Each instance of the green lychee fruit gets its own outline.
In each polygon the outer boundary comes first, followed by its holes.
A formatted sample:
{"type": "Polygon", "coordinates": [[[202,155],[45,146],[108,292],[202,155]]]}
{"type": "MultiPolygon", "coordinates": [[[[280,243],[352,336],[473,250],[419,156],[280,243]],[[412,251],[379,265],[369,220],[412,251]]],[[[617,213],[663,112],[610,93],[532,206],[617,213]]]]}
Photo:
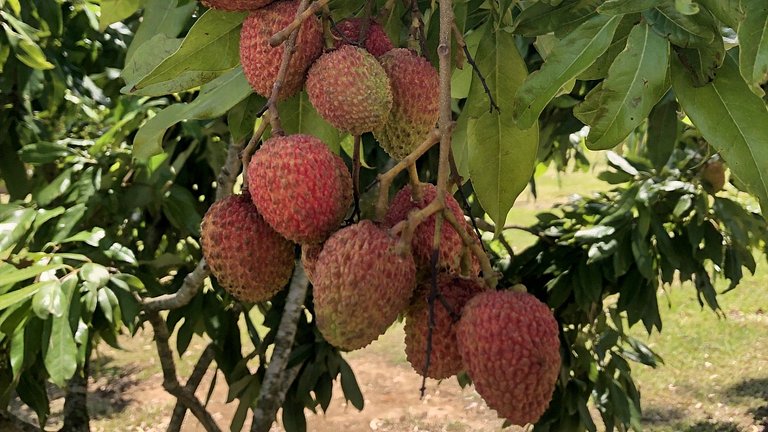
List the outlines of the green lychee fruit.
{"type": "MultiPolygon", "coordinates": [[[[474,278],[465,278],[447,273],[439,273],[437,281],[437,290],[445,303],[438,298],[433,301],[434,326],[432,334],[430,362],[426,376],[435,379],[444,379],[457,374],[464,369],[457,344],[455,330],[455,320],[459,317],[464,306],[472,297],[484,291],[485,286],[482,280],[474,278]]],[[[417,373],[424,375],[428,342],[429,322],[429,297],[431,293],[431,279],[420,285],[416,299],[407,311],[405,321],[405,350],[408,361],[417,373]]]]}
{"type": "MultiPolygon", "coordinates": [[[[424,208],[437,198],[437,189],[434,185],[426,183],[421,185],[422,199],[417,202],[413,199],[411,185],[407,185],[398,192],[392,200],[384,221],[384,226],[393,227],[398,223],[407,219],[410,212],[424,208]]],[[[464,251],[464,245],[460,236],[448,222],[444,222],[441,231],[441,239],[438,260],[438,268],[455,273],[460,273],[462,268],[462,259],[464,251]]],[[[412,243],[412,248],[415,261],[420,272],[431,273],[430,263],[435,231],[435,216],[432,215],[418,225],[414,232],[412,243]]],[[[475,235],[466,222],[460,206],[453,196],[447,194],[445,198],[447,207],[467,231],[475,235]]],[[[479,263],[473,255],[470,272],[473,277],[479,273],[479,263]]]]}
{"type": "Polygon", "coordinates": [[[364,220],[359,223],[342,229],[332,235],[326,242],[318,258],[314,278],[314,307],[318,328],[328,342],[343,350],[354,350],[366,346],[383,334],[407,306],[416,285],[416,274],[415,265],[410,254],[401,255],[396,249],[398,240],[371,221],[364,220]]]}
{"type": "Polygon", "coordinates": [[[217,9],[229,11],[245,11],[258,9],[274,2],[276,0],[202,0],[203,5],[207,7],[217,9]]]}
{"type": "MultiPolygon", "coordinates": [[[[294,20],[299,3],[295,0],[277,1],[250,13],[242,25],[240,44],[240,57],[244,73],[255,92],[265,97],[270,96],[278,74],[284,50],[284,43],[274,48],[269,45],[269,38],[287,26],[294,20]]],[[[294,95],[300,91],[304,83],[307,70],[322,53],[323,43],[322,27],[318,18],[312,15],[302,23],[296,43],[296,49],[291,58],[286,76],[278,96],[278,100],[283,100],[294,95]]]]}
{"type": "Polygon", "coordinates": [[[392,105],[392,93],[387,75],[376,59],[364,49],[347,45],[322,55],[309,70],[306,84],[309,100],[321,116],[336,128],[354,135],[359,135],[383,126],[389,115],[392,105]]]}
{"type": "Polygon", "coordinates": [[[409,154],[425,140],[438,121],[439,115],[439,77],[436,69],[425,59],[406,49],[397,48],[392,50],[381,56],[379,60],[390,79],[393,96],[393,106],[388,119],[383,127],[374,131],[374,136],[385,151],[394,159],[401,160],[409,154]]]}
{"type": "Polygon", "coordinates": [[[465,306],[456,330],[458,346],[465,367],[475,386],[476,390],[491,408],[514,424],[523,425],[536,422],[547,408],[551,400],[561,365],[559,334],[559,326],[548,306],[532,295],[524,292],[503,291],[481,293],[470,300],[465,306]]]}
{"type": "MultiPolygon", "coordinates": [[[[380,24],[369,19],[367,34],[362,46],[375,57],[379,57],[389,51],[393,49],[393,44],[380,24]]],[[[337,38],[336,47],[346,44],[356,44],[360,43],[360,32],[365,19],[359,18],[350,18],[337,23],[333,29],[333,35],[337,38]]]]}
{"type": "Polygon", "coordinates": [[[285,237],[298,243],[320,243],[338,228],[352,202],[352,179],[347,167],[339,156],[331,152],[327,146],[317,138],[307,135],[296,134],[287,136],[270,138],[254,154],[248,167],[248,185],[252,200],[264,218],[274,229],[285,237]]]}
{"type": "Polygon", "coordinates": [[[271,228],[260,215],[248,196],[238,195],[228,197],[212,205],[203,218],[201,229],[201,240],[203,255],[209,267],[221,286],[232,295],[240,300],[250,302],[260,302],[268,300],[289,282],[294,266],[294,245],[271,228]]]}

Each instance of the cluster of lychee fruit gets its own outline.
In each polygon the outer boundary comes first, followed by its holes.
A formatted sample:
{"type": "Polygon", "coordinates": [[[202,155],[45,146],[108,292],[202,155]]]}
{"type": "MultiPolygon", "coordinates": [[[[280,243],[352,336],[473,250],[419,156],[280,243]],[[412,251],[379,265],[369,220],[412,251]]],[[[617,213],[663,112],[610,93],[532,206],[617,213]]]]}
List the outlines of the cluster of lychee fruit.
{"type": "MultiPolygon", "coordinates": [[[[559,327],[548,307],[527,292],[489,290],[480,275],[480,264],[462,238],[480,242],[453,196],[446,196],[446,206],[461,226],[442,224],[441,241],[435,269],[430,261],[436,225],[434,214],[414,228],[412,240],[404,248],[391,228],[407,220],[411,212],[427,207],[437,196],[437,189],[429,183],[403,187],[395,196],[383,221],[364,220],[344,226],[353,201],[353,182],[345,162],[317,138],[307,135],[272,136],[254,153],[247,168],[247,192],[215,202],[203,219],[201,240],[204,257],[220,285],[240,301],[265,302],[285,286],[294,272],[296,244],[301,247],[301,262],[313,286],[314,316],[318,329],[329,343],[346,351],[364,348],[387,330],[401,315],[405,316],[406,356],[418,374],[442,380],[466,370],[488,405],[515,424],[535,423],[549,404],[560,367],[559,327]],[[431,285],[433,271],[438,271],[435,288],[431,285]]],[[[370,131],[395,160],[406,157],[436,125],[438,113],[438,77],[430,63],[410,50],[395,48],[378,23],[351,18],[334,26],[331,47],[325,53],[321,21],[313,15],[301,24],[294,53],[278,98],[288,98],[306,86],[309,99],[320,115],[337,128],[357,136],[370,131]]],[[[268,39],[294,21],[299,2],[295,0],[205,0],[208,6],[231,10],[251,10],[241,33],[241,62],[254,91],[269,97],[277,77],[284,46],[271,47],[268,39]]]]}

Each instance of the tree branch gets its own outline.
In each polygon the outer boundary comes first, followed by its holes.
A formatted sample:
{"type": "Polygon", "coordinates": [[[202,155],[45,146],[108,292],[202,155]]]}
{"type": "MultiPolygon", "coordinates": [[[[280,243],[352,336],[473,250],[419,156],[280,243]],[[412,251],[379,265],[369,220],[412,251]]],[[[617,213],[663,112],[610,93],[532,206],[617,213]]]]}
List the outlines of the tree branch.
{"type": "Polygon", "coordinates": [[[291,281],[281,321],[275,339],[273,351],[260,391],[259,397],[253,412],[253,418],[251,432],[268,432],[273,424],[276,414],[284,399],[287,388],[282,389],[291,385],[287,382],[290,375],[286,369],[296,334],[298,323],[306,297],[309,283],[302,265],[297,265],[291,281]]]}
{"type": "Polygon", "coordinates": [[[257,148],[260,141],[267,127],[270,123],[270,118],[269,114],[263,114],[259,126],[249,141],[248,145],[243,150],[241,156],[241,164],[243,168],[243,190],[247,192],[248,186],[248,176],[247,172],[250,161],[257,148]]]}
{"type": "Polygon", "coordinates": [[[193,393],[186,388],[181,386],[178,379],[171,349],[169,343],[170,336],[166,323],[157,311],[151,310],[146,310],[146,315],[153,328],[155,335],[155,341],[160,361],[163,374],[163,386],[167,392],[175,397],[191,411],[207,432],[222,432],[213,419],[211,415],[193,393]]]}
{"type": "Polygon", "coordinates": [[[424,154],[440,140],[440,131],[437,129],[433,129],[422,144],[388,171],[378,176],[380,186],[378,199],[376,209],[376,218],[379,222],[383,220],[388,208],[389,190],[394,179],[398,174],[409,167],[410,165],[415,164],[416,160],[424,154]]]}
{"type": "Polygon", "coordinates": [[[286,41],[295,30],[299,28],[302,23],[308,18],[316,13],[321,9],[328,4],[330,0],[317,0],[308,7],[305,6],[304,11],[297,15],[293,22],[272,36],[269,41],[270,46],[275,47],[286,41]]]}
{"type": "MultiPolygon", "coordinates": [[[[201,355],[192,372],[184,388],[193,395],[199,386],[215,356],[213,345],[209,344],[201,355]]],[[[187,411],[187,407],[179,401],[176,402],[167,430],[167,432],[179,432],[181,428],[183,421],[187,411]]]]}

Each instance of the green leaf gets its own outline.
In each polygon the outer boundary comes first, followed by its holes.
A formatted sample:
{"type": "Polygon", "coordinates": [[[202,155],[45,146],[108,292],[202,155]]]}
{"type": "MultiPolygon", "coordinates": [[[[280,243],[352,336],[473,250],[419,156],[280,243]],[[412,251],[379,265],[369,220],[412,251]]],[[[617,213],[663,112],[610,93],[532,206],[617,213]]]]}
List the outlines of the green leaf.
{"type": "Polygon", "coordinates": [[[55,280],[48,280],[43,282],[35,294],[32,299],[32,308],[36,315],[41,319],[47,319],[50,314],[57,318],[63,316],[66,299],[64,298],[60,281],[57,279],[55,280]]]}
{"type": "Polygon", "coordinates": [[[308,134],[317,137],[322,141],[335,153],[339,154],[340,144],[345,135],[328,123],[319,115],[310,102],[306,93],[302,91],[297,95],[279,104],[280,117],[283,128],[287,134],[308,134]]]}
{"type": "Polygon", "coordinates": [[[613,16],[614,15],[628,14],[633,13],[642,12],[646,10],[660,5],[667,0],[608,0],[598,7],[597,11],[601,14],[613,16]]]}
{"type": "Polygon", "coordinates": [[[574,116],[589,126],[590,130],[586,145],[590,150],[605,150],[620,144],[634,129],[642,123],[656,104],[670,87],[667,73],[669,53],[669,43],[655,33],[644,23],[636,26],[630,33],[625,50],[618,56],[610,68],[606,79],[588,94],[585,100],[574,109],[574,116]]]}
{"type": "Polygon", "coordinates": [[[255,125],[257,120],[256,115],[261,108],[265,106],[266,102],[266,98],[256,94],[251,94],[250,96],[236,105],[228,112],[227,123],[234,142],[238,142],[253,134],[255,125]]]}
{"type": "Polygon", "coordinates": [[[705,10],[693,15],[685,15],[679,12],[673,4],[665,3],[650,10],[643,12],[643,17],[659,35],[668,39],[671,43],[684,48],[694,47],[699,48],[705,47],[720,37],[719,29],[712,14],[705,10]]]}
{"type": "Polygon", "coordinates": [[[89,289],[94,291],[104,286],[109,282],[110,276],[109,272],[106,267],[95,263],[85,263],[80,270],[80,278],[87,284],[89,289]]]}
{"type": "Polygon", "coordinates": [[[511,102],[507,96],[515,93],[527,75],[526,67],[516,48],[514,35],[500,30],[484,38],[478,48],[476,62],[484,74],[492,95],[499,106],[500,112],[488,112],[488,98],[479,79],[473,80],[469,98],[464,109],[469,111],[467,134],[468,146],[467,150],[469,174],[479,202],[497,226],[497,236],[502,231],[509,211],[517,197],[527,185],[535,166],[538,147],[538,125],[535,121],[529,128],[522,130],[515,126],[512,115],[511,102]]]}
{"type": "Polygon", "coordinates": [[[127,60],[125,65],[121,72],[121,75],[126,84],[121,90],[124,94],[131,92],[134,85],[143,78],[149,75],[158,65],[178,51],[184,39],[169,37],[165,34],[159,33],[136,49],[135,54],[127,60]]]}
{"type": "Polygon", "coordinates": [[[141,5],[141,0],[103,0],[101,3],[101,10],[99,23],[99,30],[103,32],[109,27],[109,25],[129,17],[138,10],[141,5]]]}
{"type": "Polygon", "coordinates": [[[745,185],[749,191],[759,198],[764,215],[768,217],[768,148],[764,143],[768,143],[768,110],[762,99],[750,91],[749,87],[743,80],[734,61],[729,56],[712,84],[697,88],[678,60],[672,60],[672,78],[673,88],[684,110],[705,138],[723,157],[731,170],[732,175],[745,185]]]}
{"type": "MultiPolygon", "coordinates": [[[[27,34],[23,32],[18,33],[5,22],[0,22],[6,34],[9,43],[13,49],[17,59],[32,69],[41,70],[46,70],[53,69],[54,65],[48,61],[40,46],[27,34]]],[[[2,11],[0,11],[0,17],[10,22],[19,21],[2,11]]]]}
{"type": "Polygon", "coordinates": [[[519,89],[514,99],[513,115],[521,129],[531,128],[546,105],[557,95],[561,88],[585,70],[601,55],[607,50],[611,42],[622,17],[606,17],[599,14],[583,24],[559,42],[539,71],[533,72],[519,89]]]}
{"type": "Polygon", "coordinates": [[[676,100],[671,92],[664,97],[663,101],[655,106],[649,115],[646,142],[647,154],[656,169],[660,169],[666,164],[670,157],[678,140],[679,128],[679,123],[677,115],[678,106],[676,100]]]}
{"type": "Polygon", "coordinates": [[[77,347],[69,323],[68,317],[63,316],[53,318],[51,332],[45,352],[44,363],[49,375],[51,381],[62,389],[66,383],[74,374],[77,368],[77,347]]]}
{"type": "Polygon", "coordinates": [[[36,143],[25,145],[19,152],[19,156],[23,162],[34,164],[43,164],[53,162],[59,159],[73,154],[72,150],[67,146],[59,143],[43,142],[36,143]]]}
{"type": "Polygon", "coordinates": [[[3,272],[0,276],[0,287],[10,285],[29,279],[45,272],[49,272],[57,270],[65,266],[62,264],[41,265],[34,265],[23,269],[15,270],[8,272],[3,272]]]}
{"type": "Polygon", "coordinates": [[[537,36],[570,28],[574,28],[594,15],[602,0],[567,0],[555,6],[540,2],[534,4],[524,9],[517,17],[512,32],[529,37],[537,36]]]}
{"type": "Polygon", "coordinates": [[[623,17],[614,35],[612,42],[606,51],[590,66],[576,77],[580,80],[596,80],[605,78],[608,74],[609,69],[614,62],[617,56],[625,49],[630,32],[640,21],[640,14],[630,14],[623,17]]]}
{"type": "Polygon", "coordinates": [[[4,310],[35,295],[37,292],[46,282],[38,282],[23,288],[0,295],[0,310],[4,310]]]}
{"type": "Polygon", "coordinates": [[[197,202],[195,198],[190,191],[185,188],[178,185],[173,185],[163,201],[163,211],[166,216],[176,228],[188,234],[195,236],[199,236],[200,224],[202,219],[196,208],[197,202]]]}
{"type": "Polygon", "coordinates": [[[737,29],[740,23],[746,15],[745,10],[742,4],[743,0],[696,0],[715,16],[719,20],[728,26],[733,29],[737,29]]]}
{"type": "Polygon", "coordinates": [[[196,1],[180,0],[145,0],[141,24],[136,32],[126,55],[127,62],[132,60],[139,47],[143,46],[145,42],[160,34],[172,39],[177,37],[187,27],[187,23],[198,5],[196,1]]]}
{"type": "Polygon", "coordinates": [[[0,220],[0,253],[14,246],[27,232],[32,225],[36,215],[35,209],[25,208],[19,208],[10,212],[0,220]]]}
{"type": "Polygon", "coordinates": [[[349,365],[345,360],[341,359],[340,365],[341,381],[342,390],[346,399],[356,408],[362,411],[364,407],[364,399],[357,382],[354,373],[349,365]]]}
{"type": "Polygon", "coordinates": [[[210,9],[197,20],[176,52],[161,63],[147,76],[131,87],[130,92],[146,96],[155,96],[183,91],[202,85],[222,75],[239,64],[239,48],[240,26],[247,14],[210,9]]]}
{"type": "Polygon", "coordinates": [[[744,0],[744,5],[747,12],[746,17],[738,29],[739,51],[739,63],[741,74],[748,83],[754,87],[757,94],[762,95],[763,91],[759,86],[768,80],[768,3],[764,0],[744,0]]]}
{"type": "Polygon", "coordinates": [[[714,40],[714,43],[701,48],[684,48],[673,46],[680,62],[693,74],[694,80],[694,84],[698,87],[703,86],[712,81],[715,77],[719,68],[722,66],[725,55],[725,46],[722,38],[714,40]]]}
{"type": "Polygon", "coordinates": [[[140,160],[146,160],[152,156],[162,153],[163,138],[168,128],[183,120],[198,119],[209,119],[222,116],[232,107],[250,95],[252,91],[240,67],[225,74],[202,87],[201,92],[192,103],[178,103],[165,108],[143,125],[136,134],[133,151],[134,157],[140,160]]]}

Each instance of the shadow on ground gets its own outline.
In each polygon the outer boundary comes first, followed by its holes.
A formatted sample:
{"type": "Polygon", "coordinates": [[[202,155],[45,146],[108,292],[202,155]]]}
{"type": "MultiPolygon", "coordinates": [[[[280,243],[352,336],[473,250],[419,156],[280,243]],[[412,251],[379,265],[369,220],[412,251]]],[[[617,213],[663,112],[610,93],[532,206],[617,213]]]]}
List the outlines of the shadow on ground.
{"type": "Polygon", "coordinates": [[[750,415],[752,415],[758,425],[763,427],[762,432],[768,432],[768,378],[751,378],[743,381],[731,387],[724,392],[727,397],[741,399],[745,398],[760,399],[760,405],[749,410],[750,415]]]}

